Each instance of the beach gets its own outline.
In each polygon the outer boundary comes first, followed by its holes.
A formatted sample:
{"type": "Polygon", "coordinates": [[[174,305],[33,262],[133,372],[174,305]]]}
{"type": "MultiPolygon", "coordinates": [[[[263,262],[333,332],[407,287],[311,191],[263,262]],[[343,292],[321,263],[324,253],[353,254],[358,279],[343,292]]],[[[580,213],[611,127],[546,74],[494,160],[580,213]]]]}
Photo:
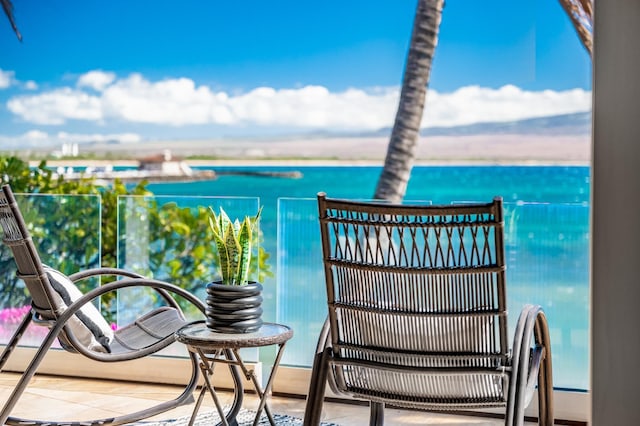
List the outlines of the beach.
{"type": "MultiPolygon", "coordinates": [[[[100,143],[84,144],[80,146],[80,155],[90,155],[95,159],[90,162],[97,165],[104,163],[127,166],[137,166],[137,159],[159,154],[169,149],[174,157],[185,159],[188,164],[196,166],[217,165],[293,165],[297,164],[316,165],[348,164],[381,165],[384,161],[389,141],[389,137],[306,137],[270,138],[192,140],[148,141],[133,144],[119,143],[100,143]]],[[[589,165],[591,156],[591,143],[589,135],[500,135],[444,136],[421,137],[416,147],[415,156],[416,164],[508,164],[589,165]]],[[[62,162],[50,161],[50,165],[73,164],[67,160],[62,162]]],[[[78,162],[86,165],[87,160],[78,162]]]]}

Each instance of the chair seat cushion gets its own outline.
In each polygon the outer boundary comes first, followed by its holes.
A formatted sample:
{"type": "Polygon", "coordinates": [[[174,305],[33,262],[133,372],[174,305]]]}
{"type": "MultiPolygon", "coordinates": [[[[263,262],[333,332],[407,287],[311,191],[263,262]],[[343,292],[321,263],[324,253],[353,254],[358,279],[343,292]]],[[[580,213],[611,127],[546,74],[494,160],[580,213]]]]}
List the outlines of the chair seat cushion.
{"type": "MultiPolygon", "coordinates": [[[[92,303],[87,303],[70,319],[67,325],[72,334],[86,347],[91,350],[101,352],[111,352],[110,348],[110,344],[114,337],[114,333],[111,327],[98,310],[92,303]]],[[[64,274],[48,266],[43,267],[51,285],[56,293],[53,297],[58,296],[54,301],[57,309],[62,313],[65,309],[84,295],[71,280],[64,274]]]]}

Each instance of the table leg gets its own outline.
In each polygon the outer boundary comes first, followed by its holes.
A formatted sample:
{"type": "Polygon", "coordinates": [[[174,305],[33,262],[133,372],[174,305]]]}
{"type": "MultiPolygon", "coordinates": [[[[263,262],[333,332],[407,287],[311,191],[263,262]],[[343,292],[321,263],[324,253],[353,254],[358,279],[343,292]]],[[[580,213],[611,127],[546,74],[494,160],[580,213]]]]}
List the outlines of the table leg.
{"type": "MultiPolygon", "coordinates": [[[[194,423],[198,412],[205,394],[207,390],[205,386],[203,386],[200,391],[199,395],[196,401],[195,406],[190,419],[188,426],[193,426],[194,423]]],[[[202,371],[202,366],[201,369],[202,371]]]]}
{"type": "MultiPolygon", "coordinates": [[[[214,387],[211,382],[210,377],[214,374],[215,361],[208,358],[206,356],[200,349],[196,349],[200,358],[200,367],[202,371],[204,380],[205,382],[203,388],[202,388],[192,415],[189,426],[192,426],[200,406],[207,389],[211,395],[221,419],[221,424],[225,426],[229,426],[229,423],[225,414],[214,387]]],[[[214,358],[223,353],[218,351],[214,354],[214,358]]],[[[231,422],[235,424],[235,415],[231,422]]]]}
{"type": "MultiPolygon", "coordinates": [[[[264,397],[264,393],[262,390],[255,374],[254,370],[249,370],[240,356],[238,350],[234,349],[234,353],[237,360],[239,361],[238,364],[242,370],[247,380],[251,380],[254,388],[261,401],[264,397]]],[[[272,414],[268,405],[265,410],[272,426],[275,424],[272,414]]],[[[257,413],[257,420],[260,416],[260,413],[257,413]]]]}
{"type": "MultiPolygon", "coordinates": [[[[278,352],[266,385],[261,396],[260,402],[257,410],[253,425],[257,426],[259,421],[262,410],[264,409],[267,414],[269,419],[272,426],[275,426],[275,422],[268,406],[266,399],[271,392],[271,388],[273,384],[273,380],[283,354],[284,347],[286,342],[281,343],[283,344],[279,344],[278,352]]],[[[254,384],[256,384],[255,377],[254,375],[254,384]]]]}
{"type": "Polygon", "coordinates": [[[219,350],[213,353],[213,358],[209,357],[199,348],[194,348],[200,359],[200,367],[205,382],[196,401],[195,406],[188,426],[192,426],[195,420],[205,394],[208,390],[211,395],[221,419],[220,425],[227,426],[237,426],[237,415],[241,408],[243,399],[244,387],[238,367],[238,361],[234,354],[231,350],[219,350]],[[223,353],[229,365],[234,383],[234,402],[226,415],[215,390],[210,378],[213,376],[215,366],[216,358],[223,355],[223,353]]]}
{"type": "Polygon", "coordinates": [[[257,426],[263,409],[266,413],[271,425],[275,426],[275,421],[268,404],[267,403],[267,398],[271,390],[276,371],[283,353],[285,343],[283,343],[278,345],[279,347],[277,355],[272,368],[271,372],[264,390],[261,387],[253,370],[249,371],[241,359],[237,350],[234,350],[235,356],[239,360],[239,364],[243,371],[247,379],[251,380],[256,391],[260,399],[259,404],[254,421],[254,426],[257,426]]]}
{"type": "Polygon", "coordinates": [[[224,349],[225,358],[230,362],[229,366],[234,384],[234,401],[227,415],[227,419],[232,421],[233,425],[237,425],[236,417],[242,407],[244,392],[244,386],[243,379],[240,372],[239,365],[240,363],[233,350],[228,349],[224,349]]]}

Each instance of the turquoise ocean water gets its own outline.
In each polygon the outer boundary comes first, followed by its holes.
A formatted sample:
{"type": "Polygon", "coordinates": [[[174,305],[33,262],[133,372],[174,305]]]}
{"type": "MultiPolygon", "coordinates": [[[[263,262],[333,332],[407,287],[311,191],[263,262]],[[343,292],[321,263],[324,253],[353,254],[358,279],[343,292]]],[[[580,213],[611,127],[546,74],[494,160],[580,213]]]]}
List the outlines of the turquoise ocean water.
{"type": "MultiPolygon", "coordinates": [[[[519,310],[524,303],[535,303],[543,306],[549,318],[553,345],[554,385],[561,388],[588,389],[588,322],[589,226],[590,168],[585,166],[420,166],[414,168],[405,199],[428,201],[437,204],[470,201],[485,201],[500,195],[505,201],[508,295],[511,327],[515,323],[519,310]]],[[[264,248],[272,255],[272,267],[277,277],[273,287],[278,316],[273,319],[292,325],[295,331],[294,341],[288,345],[283,363],[291,365],[310,365],[318,330],[326,313],[323,278],[319,260],[315,199],[317,193],[324,190],[329,196],[368,199],[373,195],[381,168],[372,166],[286,167],[214,167],[219,171],[301,171],[303,177],[298,179],[221,174],[216,180],[187,183],[150,184],[148,188],[157,195],[259,197],[264,209],[261,225],[265,238],[264,248]]]]}
{"type": "MultiPolygon", "coordinates": [[[[575,166],[418,166],[413,169],[405,199],[429,200],[435,203],[447,203],[452,201],[486,199],[500,194],[506,201],[581,203],[589,201],[589,167],[575,166]]],[[[372,166],[350,166],[306,167],[296,166],[282,167],[263,166],[259,167],[235,167],[195,168],[225,171],[302,171],[303,177],[299,179],[221,174],[216,180],[187,183],[167,183],[150,185],[151,189],[158,194],[259,196],[265,204],[279,197],[314,197],[321,190],[334,197],[347,197],[370,198],[373,194],[381,168],[372,166]]]]}
{"type": "MultiPolygon", "coordinates": [[[[524,202],[531,203],[562,203],[583,204],[589,202],[589,167],[560,166],[421,166],[413,169],[405,200],[426,200],[437,204],[459,201],[476,201],[489,200],[495,196],[502,196],[506,203],[524,202]]],[[[209,196],[236,196],[259,197],[264,209],[262,227],[267,235],[275,235],[277,203],[278,198],[315,198],[318,192],[323,191],[332,197],[372,198],[381,168],[372,166],[288,167],[229,167],[199,168],[223,171],[302,171],[303,177],[298,179],[235,175],[221,175],[216,180],[185,183],[150,184],[148,188],[158,195],[209,196]]]]}

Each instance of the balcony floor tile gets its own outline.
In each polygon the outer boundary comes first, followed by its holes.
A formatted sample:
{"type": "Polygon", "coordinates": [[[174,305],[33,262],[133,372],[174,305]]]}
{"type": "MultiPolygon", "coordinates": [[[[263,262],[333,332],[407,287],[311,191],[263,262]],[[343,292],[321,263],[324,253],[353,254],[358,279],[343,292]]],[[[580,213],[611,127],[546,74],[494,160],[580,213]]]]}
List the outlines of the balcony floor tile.
{"type": "MultiPolygon", "coordinates": [[[[154,385],[105,380],[79,379],[70,380],[52,376],[36,376],[13,412],[15,416],[31,418],[44,416],[48,420],[83,419],[90,418],[107,417],[147,407],[155,401],[168,399],[180,393],[180,387],[165,385],[154,385]]],[[[498,419],[423,412],[398,409],[386,409],[385,414],[385,425],[416,425],[431,424],[491,426],[504,424],[498,419]]],[[[368,423],[368,406],[331,402],[324,403],[323,421],[335,423],[344,426],[359,426],[368,423]]],[[[270,405],[274,413],[285,414],[300,418],[304,416],[305,399],[277,396],[270,398],[270,405]]],[[[5,401],[20,376],[10,373],[1,373],[0,378],[0,401],[5,401]]],[[[168,420],[190,415],[193,409],[193,403],[157,416],[152,420],[168,420]]],[[[250,409],[256,409],[258,401],[254,394],[246,394],[243,407],[250,409]]],[[[210,398],[205,398],[201,412],[216,410],[210,398]]],[[[232,394],[228,392],[220,392],[222,404],[232,403],[232,394]]]]}

